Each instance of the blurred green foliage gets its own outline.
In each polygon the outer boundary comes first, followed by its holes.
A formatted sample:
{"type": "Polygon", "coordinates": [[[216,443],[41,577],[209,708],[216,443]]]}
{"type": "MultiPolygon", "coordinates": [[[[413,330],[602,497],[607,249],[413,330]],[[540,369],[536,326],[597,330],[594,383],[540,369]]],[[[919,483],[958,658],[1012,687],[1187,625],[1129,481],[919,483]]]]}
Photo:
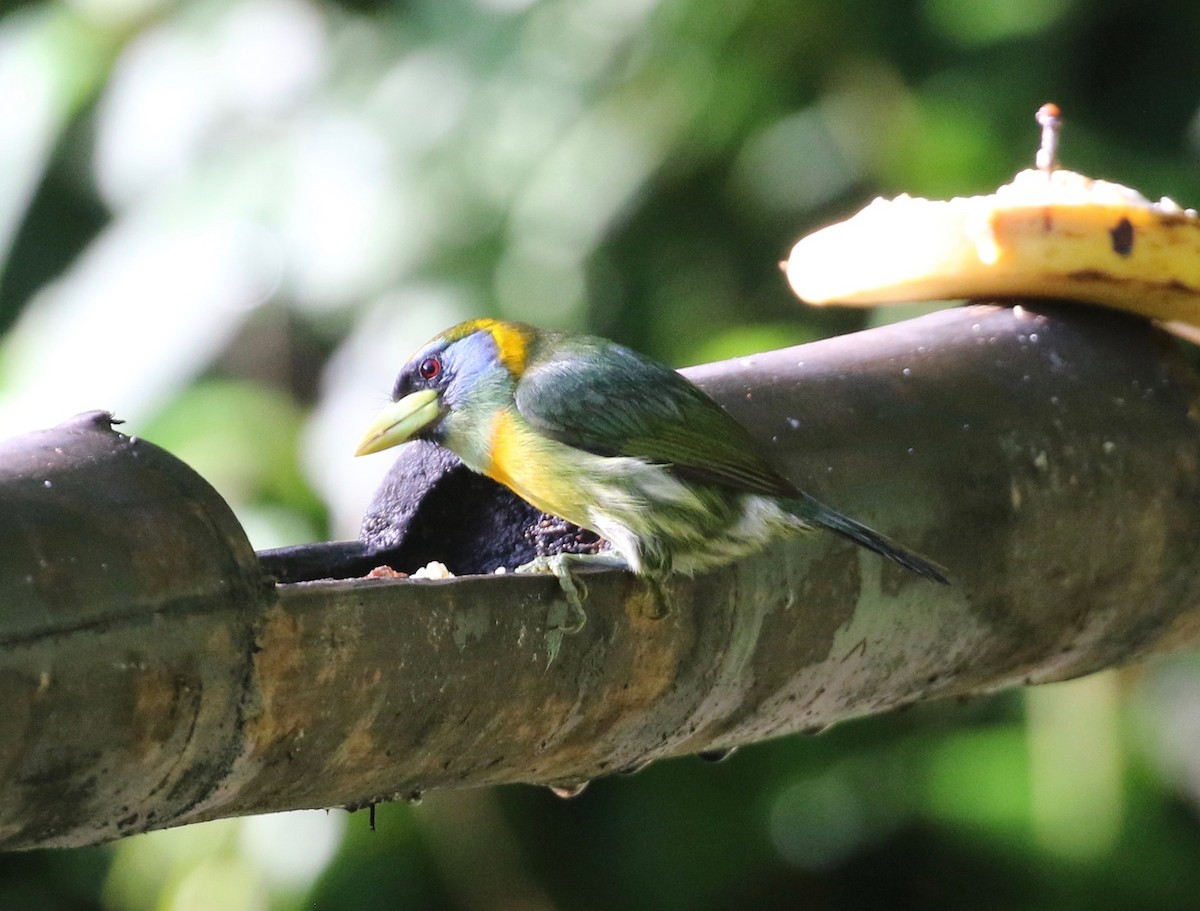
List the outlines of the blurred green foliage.
{"type": "MultiPolygon", "coordinates": [[[[677,364],[711,360],[855,329],[889,315],[796,306],[776,266],[797,236],[882,194],[964,195],[988,191],[1034,158],[1036,107],[1051,98],[1066,110],[1065,164],[1194,206],[1200,201],[1200,4],[1064,0],[475,0],[37,0],[4,7],[0,26],[0,413],[11,432],[51,424],[78,410],[107,406],[197,467],[229,499],[259,547],[350,535],[384,465],[348,458],[358,431],[386,395],[395,368],[414,346],[455,320],[484,313],[599,331],[677,364]]],[[[110,848],[0,856],[0,909],[453,908],[1184,909],[1200,896],[1200,666],[1182,658],[1139,673],[1105,675],[966,705],[938,705],[748,749],[719,767],[685,759],[598,782],[573,802],[533,788],[430,796],[421,807],[381,806],[377,833],[339,811],[216,823],[130,839],[110,848]]]]}

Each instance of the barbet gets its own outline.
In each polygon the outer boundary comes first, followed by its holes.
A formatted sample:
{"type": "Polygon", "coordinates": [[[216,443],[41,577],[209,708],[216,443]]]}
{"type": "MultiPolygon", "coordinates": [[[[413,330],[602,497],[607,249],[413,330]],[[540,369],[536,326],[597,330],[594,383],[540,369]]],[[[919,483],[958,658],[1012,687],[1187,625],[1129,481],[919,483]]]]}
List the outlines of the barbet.
{"type": "Polygon", "coordinates": [[[928,579],[946,583],[940,568],[867,527],[808,496],[766,462],[748,432],[716,402],[676,371],[618,344],[592,336],[541,330],[524,324],[482,319],[459,324],[434,338],[409,360],[394,383],[393,401],[366,431],[355,455],[373,453],[416,438],[430,439],[452,450],[468,468],[496,480],[539,509],[599,534],[612,550],[594,555],[563,555],[520,568],[553,570],[576,609],[580,599],[568,566],[592,563],[623,567],[650,579],[657,591],[670,573],[694,574],[759,550],[776,536],[825,527],[928,579]]]}

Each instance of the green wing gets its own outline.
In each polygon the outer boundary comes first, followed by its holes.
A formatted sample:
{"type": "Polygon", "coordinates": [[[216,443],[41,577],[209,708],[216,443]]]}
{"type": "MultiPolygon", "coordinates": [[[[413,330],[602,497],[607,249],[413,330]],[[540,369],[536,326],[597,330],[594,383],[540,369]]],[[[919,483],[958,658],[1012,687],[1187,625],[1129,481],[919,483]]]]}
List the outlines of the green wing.
{"type": "Polygon", "coordinates": [[[515,400],[519,412],[537,431],[567,445],[600,455],[634,457],[669,466],[679,475],[745,491],[787,497],[798,496],[798,490],[758,455],[756,446],[745,429],[708,396],[675,371],[622,346],[599,338],[547,334],[541,346],[546,355],[536,353],[516,387],[515,400]]]}

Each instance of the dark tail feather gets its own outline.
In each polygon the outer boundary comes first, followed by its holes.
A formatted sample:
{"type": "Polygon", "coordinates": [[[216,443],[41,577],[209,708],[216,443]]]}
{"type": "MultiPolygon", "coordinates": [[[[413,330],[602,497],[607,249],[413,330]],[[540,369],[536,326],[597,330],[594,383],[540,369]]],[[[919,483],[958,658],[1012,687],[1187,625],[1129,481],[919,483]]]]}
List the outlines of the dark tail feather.
{"type": "Polygon", "coordinates": [[[805,497],[784,501],[790,512],[807,523],[819,525],[853,541],[898,564],[926,579],[942,584],[949,584],[943,569],[936,564],[921,557],[866,526],[825,506],[811,497],[805,497]]]}

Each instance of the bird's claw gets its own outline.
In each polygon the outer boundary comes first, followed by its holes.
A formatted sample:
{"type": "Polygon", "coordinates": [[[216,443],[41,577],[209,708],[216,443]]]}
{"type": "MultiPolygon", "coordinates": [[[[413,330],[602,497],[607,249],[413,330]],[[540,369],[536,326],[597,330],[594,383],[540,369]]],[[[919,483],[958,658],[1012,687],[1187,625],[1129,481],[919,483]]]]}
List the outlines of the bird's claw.
{"type": "MultiPolygon", "coordinates": [[[[553,625],[550,629],[563,635],[574,635],[582,631],[587,622],[587,615],[582,606],[582,598],[576,593],[569,592],[563,589],[568,607],[568,617],[573,618],[568,621],[553,625]]],[[[586,588],[583,596],[586,597],[586,588]]]]}
{"type": "Polygon", "coordinates": [[[650,604],[649,609],[644,611],[643,615],[651,620],[664,620],[672,614],[673,610],[670,598],[662,580],[651,579],[649,583],[650,593],[650,604]]]}
{"type": "Polygon", "coordinates": [[[567,555],[560,554],[551,557],[541,556],[518,567],[515,572],[524,574],[533,573],[552,573],[558,581],[568,607],[569,622],[559,623],[549,627],[548,631],[566,635],[578,634],[586,626],[587,616],[581,603],[587,596],[587,586],[572,574],[568,565],[567,555]]]}

